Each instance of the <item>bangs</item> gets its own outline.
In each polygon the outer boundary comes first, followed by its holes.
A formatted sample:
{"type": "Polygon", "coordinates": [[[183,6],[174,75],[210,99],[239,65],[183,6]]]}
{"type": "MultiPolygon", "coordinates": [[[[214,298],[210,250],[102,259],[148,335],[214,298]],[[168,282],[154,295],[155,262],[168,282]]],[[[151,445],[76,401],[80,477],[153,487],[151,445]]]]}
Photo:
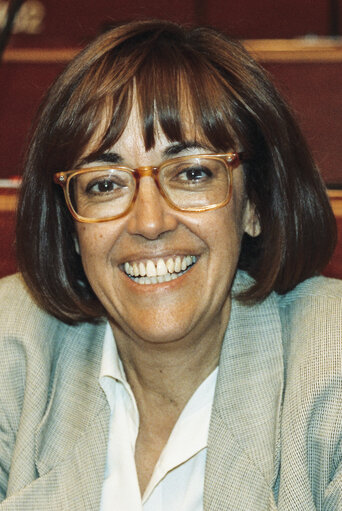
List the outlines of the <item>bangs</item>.
{"type": "Polygon", "coordinates": [[[165,135],[171,141],[178,141],[187,139],[198,140],[218,151],[224,151],[236,145],[235,134],[232,124],[232,105],[227,99],[227,94],[216,70],[203,61],[202,56],[194,53],[189,54],[176,48],[172,51],[159,47],[150,57],[139,70],[136,77],[137,93],[146,151],[155,144],[156,125],[158,124],[165,135]]]}
{"type": "Polygon", "coordinates": [[[154,147],[157,133],[161,130],[170,142],[189,140],[197,141],[218,152],[224,152],[238,147],[236,115],[237,104],[229,84],[225,83],[219,71],[200,54],[184,47],[172,46],[168,40],[168,45],[164,44],[153,45],[145,51],[141,50],[135,55],[130,54],[128,64],[125,49],[114,56],[108,55],[84,77],[84,81],[91,84],[91,88],[80,87],[91,99],[91,103],[83,102],[81,121],[90,116],[92,121],[87,124],[87,129],[92,128],[87,137],[88,141],[84,146],[86,150],[86,156],[83,161],[91,160],[110,149],[120,138],[127,124],[134,102],[137,102],[141,125],[141,129],[146,151],[154,147]]]}

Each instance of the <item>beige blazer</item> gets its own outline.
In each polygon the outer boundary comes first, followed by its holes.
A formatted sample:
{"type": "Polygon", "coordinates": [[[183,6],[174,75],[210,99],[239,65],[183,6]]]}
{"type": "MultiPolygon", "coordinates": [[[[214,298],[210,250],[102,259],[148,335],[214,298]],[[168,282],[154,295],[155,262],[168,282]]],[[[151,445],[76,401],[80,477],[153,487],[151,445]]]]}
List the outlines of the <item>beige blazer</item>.
{"type": "MultiPolygon", "coordinates": [[[[208,442],[208,452],[204,493],[204,511],[280,511],[342,510],[342,282],[319,278],[307,280],[286,296],[273,295],[257,306],[244,306],[233,300],[232,313],[223,345],[208,442]],[[284,395],[284,374],[287,382],[284,395]]],[[[109,407],[98,381],[105,324],[69,326],[46,314],[34,304],[17,275],[0,282],[0,511],[99,511],[108,435],[109,407]]],[[[238,273],[233,291],[250,284],[250,280],[244,273],[238,273]]],[[[124,511],[113,502],[113,511],[124,511]]]]}

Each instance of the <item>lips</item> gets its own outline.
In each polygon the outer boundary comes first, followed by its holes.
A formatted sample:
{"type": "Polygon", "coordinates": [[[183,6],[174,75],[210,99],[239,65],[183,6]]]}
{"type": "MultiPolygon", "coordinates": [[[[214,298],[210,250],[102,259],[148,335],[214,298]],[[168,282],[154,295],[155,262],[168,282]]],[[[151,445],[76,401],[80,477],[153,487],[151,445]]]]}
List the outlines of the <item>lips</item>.
{"type": "Polygon", "coordinates": [[[160,258],[154,261],[150,259],[142,261],[137,261],[125,262],[123,265],[123,269],[126,274],[127,275],[138,284],[155,284],[170,281],[176,279],[182,275],[187,271],[195,264],[197,260],[196,256],[190,255],[178,256],[166,258],[160,258]]]}

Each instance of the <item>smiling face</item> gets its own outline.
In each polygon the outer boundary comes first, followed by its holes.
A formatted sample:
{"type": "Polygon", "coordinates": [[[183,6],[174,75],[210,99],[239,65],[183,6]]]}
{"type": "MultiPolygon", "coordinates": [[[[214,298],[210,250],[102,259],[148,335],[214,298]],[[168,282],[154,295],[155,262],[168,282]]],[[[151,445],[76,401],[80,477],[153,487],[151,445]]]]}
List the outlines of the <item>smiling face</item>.
{"type": "MultiPolygon", "coordinates": [[[[230,309],[230,292],[238,261],[242,236],[245,230],[252,234],[254,217],[252,209],[245,198],[242,167],[234,169],[233,190],[231,200],[227,205],[217,210],[193,213],[174,210],[163,199],[152,177],[142,177],[136,202],[126,216],[108,222],[88,224],[75,222],[82,261],[89,283],[108,314],[116,336],[123,335],[133,339],[156,343],[167,343],[217,335],[225,329],[230,309]]],[[[146,152],[136,109],[133,109],[124,133],[111,150],[98,161],[92,162],[91,166],[110,162],[119,163],[132,168],[148,165],[156,166],[169,158],[212,152],[204,145],[170,142],[162,132],[158,133],[154,147],[146,152]]]]}

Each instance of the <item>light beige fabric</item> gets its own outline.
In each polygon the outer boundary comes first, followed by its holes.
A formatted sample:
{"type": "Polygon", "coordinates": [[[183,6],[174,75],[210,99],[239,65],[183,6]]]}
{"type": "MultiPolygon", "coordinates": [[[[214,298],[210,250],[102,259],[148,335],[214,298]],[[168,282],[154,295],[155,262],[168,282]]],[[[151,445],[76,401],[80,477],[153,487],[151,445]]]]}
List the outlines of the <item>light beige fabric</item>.
{"type": "MultiPolygon", "coordinates": [[[[210,426],[204,498],[205,511],[281,511],[342,510],[342,282],[316,278],[304,283],[283,298],[273,294],[261,304],[251,307],[241,305],[234,300],[230,321],[223,345],[214,404],[210,426]],[[284,359],[287,363],[286,391],[283,399],[284,359]]],[[[105,324],[68,326],[45,314],[32,301],[18,277],[9,277],[0,283],[0,480],[0,511],[99,511],[108,435],[109,409],[105,396],[98,382],[105,324]]],[[[239,273],[234,289],[249,285],[249,277],[239,273]]]]}

